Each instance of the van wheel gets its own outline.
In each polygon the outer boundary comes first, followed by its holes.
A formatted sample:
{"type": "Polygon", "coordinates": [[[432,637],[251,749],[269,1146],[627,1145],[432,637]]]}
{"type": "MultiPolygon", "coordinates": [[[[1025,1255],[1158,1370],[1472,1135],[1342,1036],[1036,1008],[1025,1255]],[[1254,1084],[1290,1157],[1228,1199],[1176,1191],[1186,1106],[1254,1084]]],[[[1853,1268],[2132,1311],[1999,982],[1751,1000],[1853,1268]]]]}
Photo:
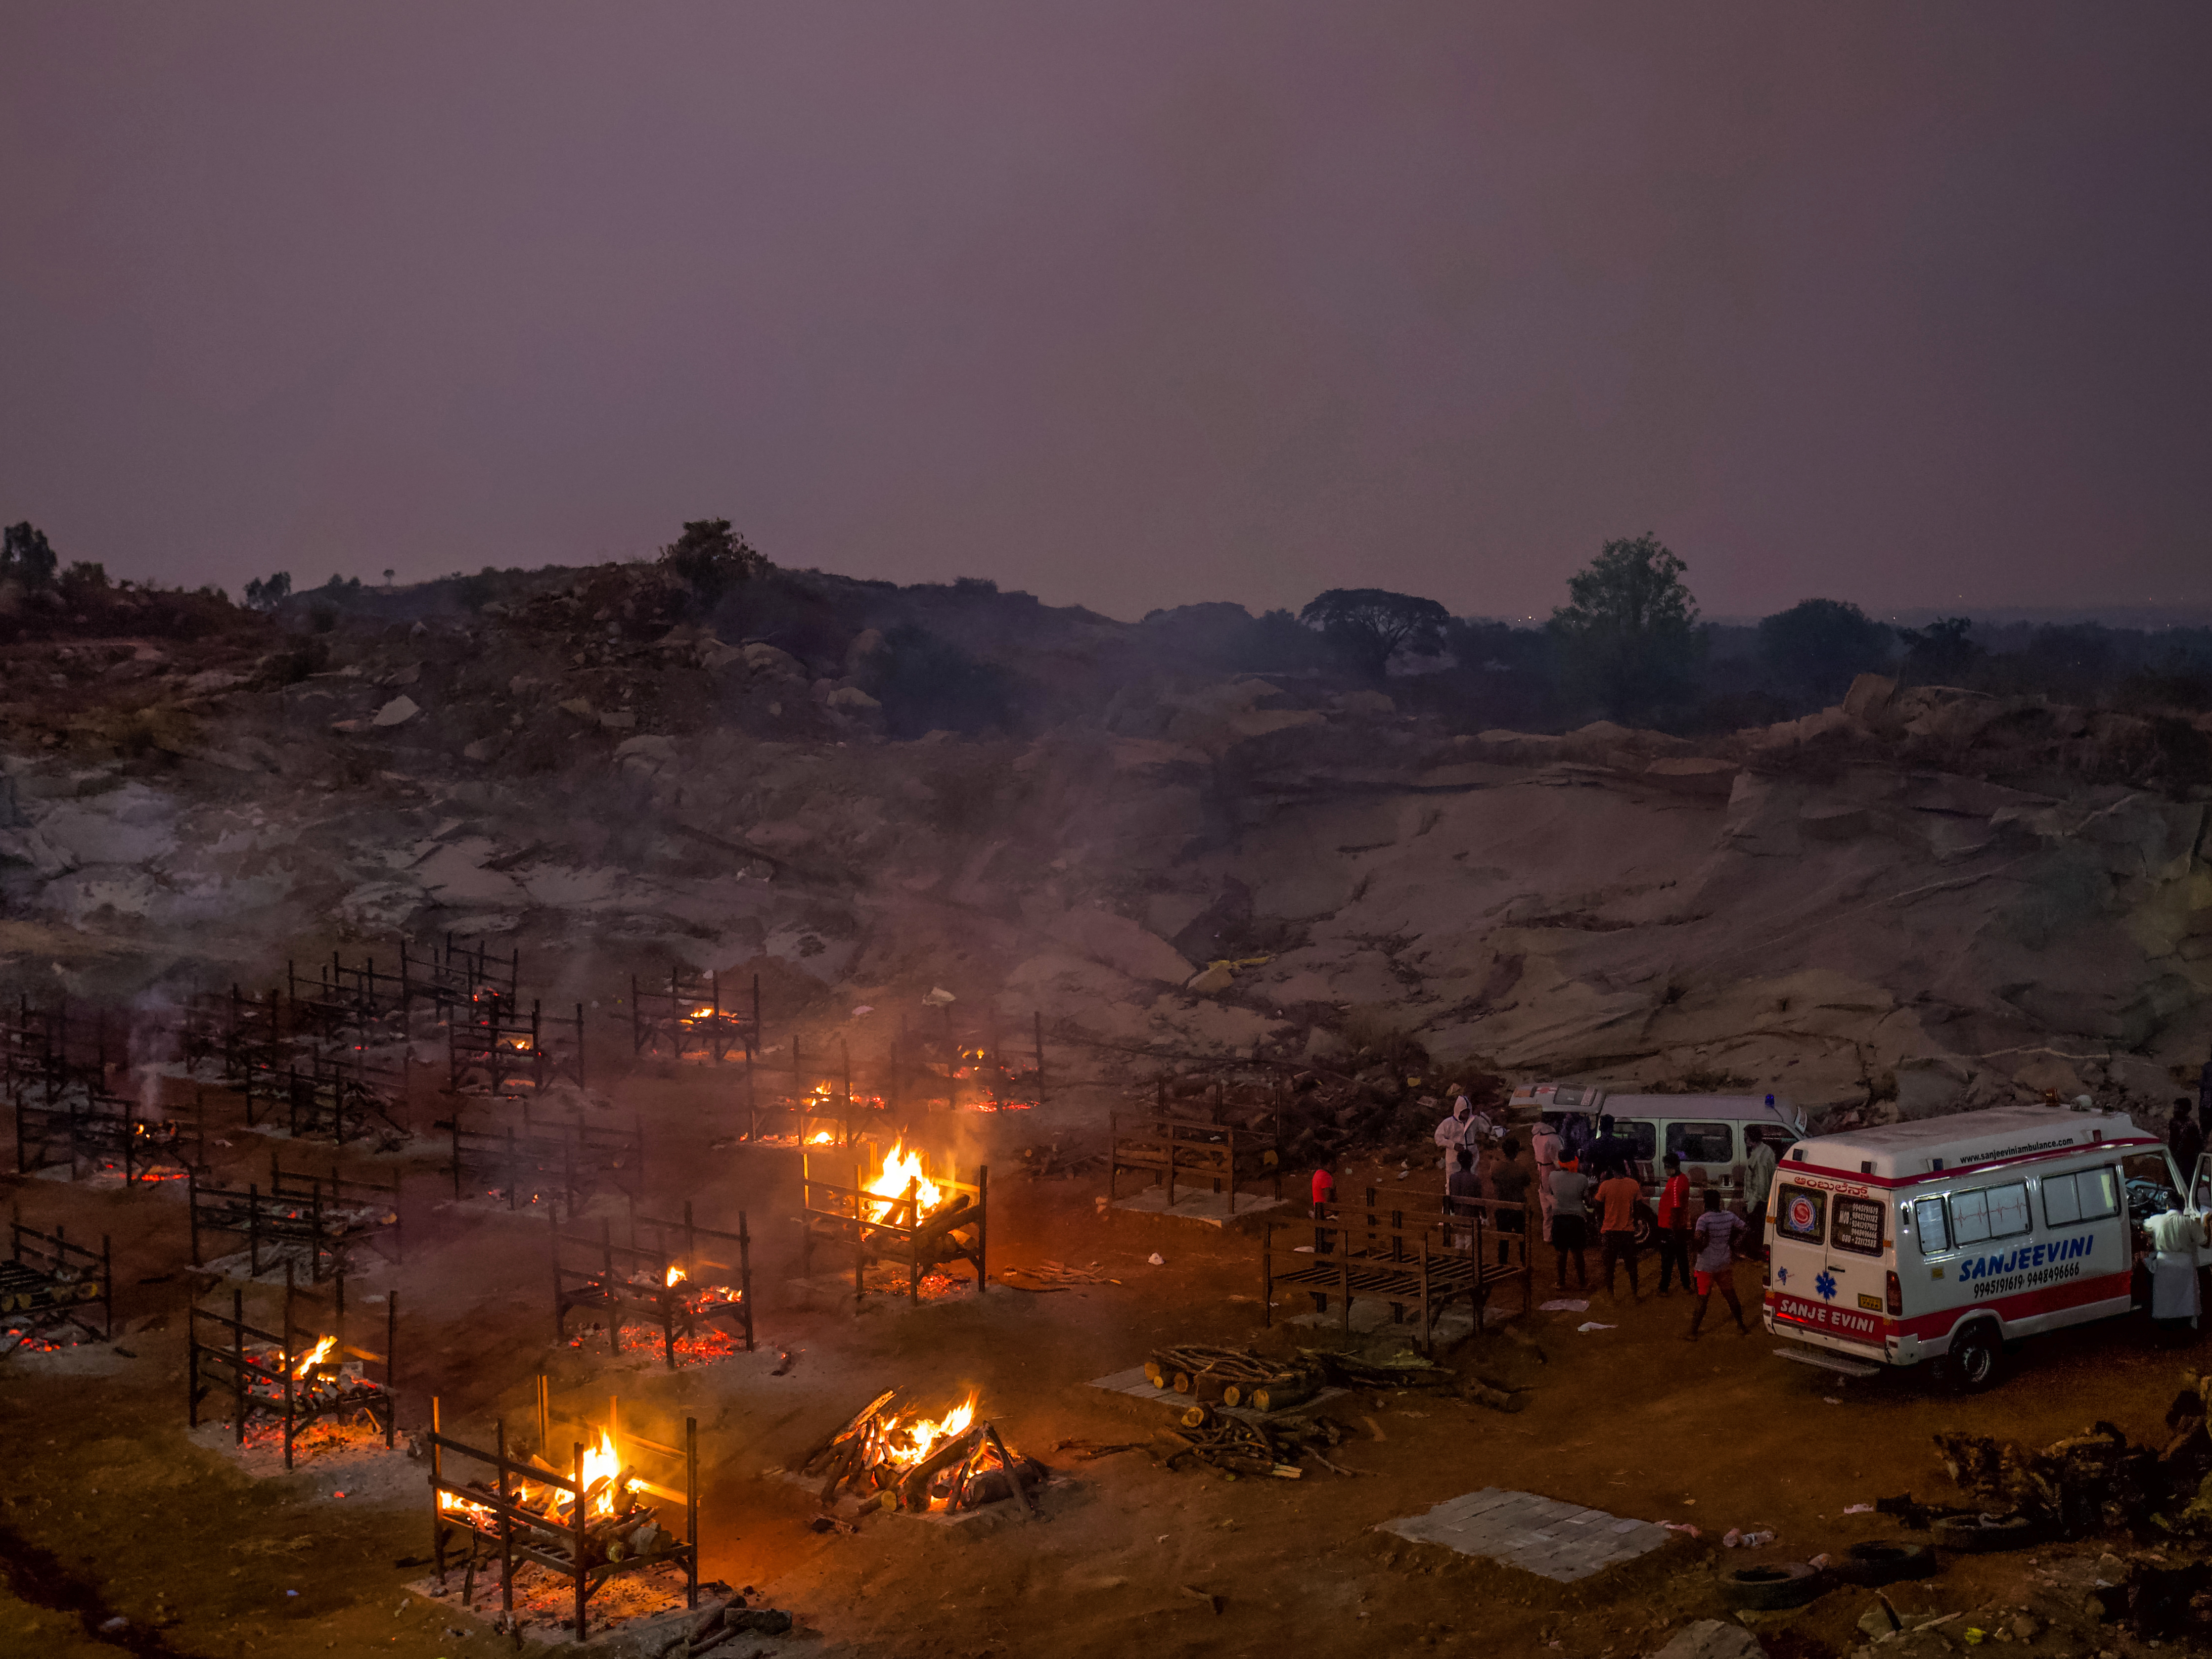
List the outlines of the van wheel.
{"type": "Polygon", "coordinates": [[[1997,1377],[2000,1349],[1995,1333],[1986,1323],[1977,1323],[1953,1338],[1947,1360],[1950,1381],[1963,1392],[1978,1392],[1989,1387],[1997,1377]]]}

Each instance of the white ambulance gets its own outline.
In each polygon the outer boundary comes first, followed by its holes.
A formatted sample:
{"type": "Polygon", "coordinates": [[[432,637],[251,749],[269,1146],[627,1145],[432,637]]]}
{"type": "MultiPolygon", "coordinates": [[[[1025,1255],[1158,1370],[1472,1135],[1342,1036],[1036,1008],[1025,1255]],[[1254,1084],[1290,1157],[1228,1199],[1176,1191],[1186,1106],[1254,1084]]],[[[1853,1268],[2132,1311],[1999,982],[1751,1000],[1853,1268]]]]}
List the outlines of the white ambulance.
{"type": "Polygon", "coordinates": [[[2024,1335],[2129,1312],[2139,1229],[2152,1215],[2179,1207],[2201,1212],[2212,1200],[2212,1154],[2185,1181],[2162,1142],[2121,1115],[2047,1105],[1990,1109],[1803,1140],[1790,1146],[1779,1162],[1767,1208],[1768,1276],[1763,1314],[1767,1330],[1804,1346],[1776,1350],[1782,1356],[1856,1376],[1947,1357],[1954,1379],[1971,1389],[1993,1379],[2002,1345],[2024,1335]]]}

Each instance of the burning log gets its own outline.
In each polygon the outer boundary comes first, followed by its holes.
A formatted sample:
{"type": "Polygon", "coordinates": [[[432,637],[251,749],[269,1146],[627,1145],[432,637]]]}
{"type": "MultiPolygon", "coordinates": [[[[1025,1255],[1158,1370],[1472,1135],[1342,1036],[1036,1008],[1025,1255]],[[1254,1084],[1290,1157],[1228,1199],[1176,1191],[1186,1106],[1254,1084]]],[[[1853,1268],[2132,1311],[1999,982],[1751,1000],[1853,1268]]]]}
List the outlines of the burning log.
{"type": "Polygon", "coordinates": [[[901,1418],[886,1411],[896,1391],[889,1389],[813,1447],[796,1466],[800,1475],[824,1478],[820,1497],[824,1508],[832,1507],[844,1491],[868,1489],[870,1503],[917,1511],[968,1510],[1010,1497],[1018,1499],[1026,1516],[1035,1513],[1029,1489],[1046,1478],[1048,1472],[1037,1460],[1010,1451],[994,1423],[976,1421],[975,1395],[939,1418],[901,1418]]]}

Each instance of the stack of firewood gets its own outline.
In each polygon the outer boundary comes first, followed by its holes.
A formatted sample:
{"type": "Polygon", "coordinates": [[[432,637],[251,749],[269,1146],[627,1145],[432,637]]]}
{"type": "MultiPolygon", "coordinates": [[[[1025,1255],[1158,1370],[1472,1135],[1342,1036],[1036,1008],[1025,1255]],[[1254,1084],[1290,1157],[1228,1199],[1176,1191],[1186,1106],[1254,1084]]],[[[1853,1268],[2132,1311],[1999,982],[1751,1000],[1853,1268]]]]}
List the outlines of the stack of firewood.
{"type": "Polygon", "coordinates": [[[1352,1429],[1325,1416],[1278,1424],[1259,1424],[1224,1415],[1206,1406],[1194,1405],[1183,1414],[1181,1428],[1157,1435],[1160,1461],[1171,1468],[1186,1456],[1228,1474],[1295,1480],[1304,1476],[1297,1462],[1305,1455],[1335,1473],[1350,1474],[1322,1454],[1352,1437],[1352,1429]]]}
{"type": "Polygon", "coordinates": [[[1156,1351],[1146,1362],[1144,1371],[1152,1386],[1189,1396],[1196,1404],[1249,1408],[1265,1413],[1305,1403],[1323,1386],[1321,1373],[1310,1364],[1290,1367],[1262,1358],[1251,1350],[1235,1350],[1194,1345],[1184,1345],[1156,1351]]]}
{"type": "Polygon", "coordinates": [[[1026,1516],[1034,1510],[1030,1492],[1049,1474],[1036,1459],[1010,1452],[994,1425],[984,1420],[947,1437],[918,1462],[906,1466],[892,1455],[882,1415],[896,1391],[889,1389],[817,1444],[796,1467],[802,1475],[824,1477],[820,1500],[826,1510],[846,1491],[867,1493],[863,1506],[926,1511],[936,1504],[958,1511],[1013,1496],[1026,1516]]]}

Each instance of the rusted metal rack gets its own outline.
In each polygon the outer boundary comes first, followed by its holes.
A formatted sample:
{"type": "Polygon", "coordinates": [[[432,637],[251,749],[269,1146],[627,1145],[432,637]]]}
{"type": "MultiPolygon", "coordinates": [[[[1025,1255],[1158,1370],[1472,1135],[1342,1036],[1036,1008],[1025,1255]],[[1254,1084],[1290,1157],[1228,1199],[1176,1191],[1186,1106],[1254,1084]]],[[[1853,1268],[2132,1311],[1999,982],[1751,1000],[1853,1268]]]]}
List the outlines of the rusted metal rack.
{"type": "Polygon", "coordinates": [[[865,1297],[865,1268],[870,1261],[886,1261],[907,1268],[908,1298],[919,1300],[921,1279],[929,1272],[963,1261],[971,1267],[979,1294],[987,1285],[988,1209],[988,1166],[979,1166],[973,1184],[948,1176],[927,1177],[941,1190],[936,1208],[921,1213],[917,1183],[910,1182],[902,1195],[884,1198],[865,1190],[866,1165],[858,1156],[849,1164],[809,1152],[802,1158],[802,1277],[811,1274],[812,1256],[818,1247],[839,1247],[853,1252],[855,1302],[865,1297]],[[849,1185],[816,1177],[817,1164],[849,1176],[849,1185]]]}
{"type": "Polygon", "coordinates": [[[538,1451],[535,1456],[510,1454],[504,1422],[495,1425],[494,1447],[485,1451],[446,1434],[441,1400],[433,1397],[430,1433],[425,1437],[430,1462],[434,1562],[441,1591],[456,1538],[466,1540],[463,1602],[471,1608],[479,1559],[497,1561],[504,1612],[514,1613],[514,1570],[526,1563],[571,1581],[574,1640],[586,1635],[589,1598],[606,1580],[623,1573],[680,1564],[686,1573],[687,1607],[696,1607],[698,1584],[698,1483],[696,1419],[686,1418],[682,1447],[671,1446],[621,1429],[611,1401],[604,1437],[613,1445],[618,1470],[637,1471],[647,1457],[681,1466],[679,1488],[631,1473],[626,1480],[610,1472],[611,1486],[586,1478],[586,1443],[572,1442],[565,1475],[555,1468],[546,1395],[540,1378],[538,1451]],[[623,1505],[630,1500],[625,1485],[683,1507],[683,1540],[644,1551],[632,1547],[642,1524],[623,1505]],[[458,1478],[451,1460],[465,1460],[490,1471],[467,1480],[458,1478]],[[592,1507],[604,1492],[611,1513],[595,1516],[592,1507]]]}
{"type": "Polygon", "coordinates": [[[910,1021],[902,1015],[887,1056],[886,1096],[892,1106],[917,1105],[926,1108],[942,1100],[948,1109],[1016,1109],[1042,1106],[1045,1100],[1046,1054],[1041,1012],[1034,1012],[1026,1032],[1018,1021],[1009,1024],[993,1008],[979,1024],[963,1028],[956,1024],[951,1005],[945,1005],[936,1016],[910,1021]]]}
{"type": "Polygon", "coordinates": [[[296,1289],[288,1272],[281,1332],[267,1331],[246,1322],[242,1290],[234,1290],[231,1313],[192,1306],[188,1334],[189,1422],[198,1428],[204,1400],[219,1390],[230,1394],[237,1441],[244,1443],[251,1416],[273,1419],[282,1425],[286,1468],[293,1467],[295,1443],[300,1431],[318,1419],[340,1419],[366,1412],[391,1446],[396,1436],[398,1293],[390,1293],[386,1304],[385,1347],[381,1354],[346,1344],[345,1275],[333,1279],[334,1318],[327,1349],[321,1346],[319,1332],[301,1328],[295,1317],[297,1304],[320,1299],[296,1289]],[[345,1365],[348,1359],[383,1369],[381,1380],[345,1365]]]}
{"type": "Polygon", "coordinates": [[[698,1055],[717,1065],[739,1054],[750,1062],[757,1058],[760,1025],[761,994],[759,975],[751,976],[749,1012],[725,1005],[719,972],[701,974],[672,967],[665,988],[658,979],[644,982],[631,975],[630,1005],[634,1054],[666,1054],[679,1060],[698,1055]]]}
{"type": "Polygon", "coordinates": [[[405,1094],[377,1079],[349,1052],[333,1054],[310,1053],[295,1054],[284,1070],[258,1078],[245,1088],[247,1127],[262,1127],[281,1121],[292,1139],[330,1140],[341,1147],[355,1140],[403,1141],[407,1129],[395,1113],[405,1094]]]}
{"type": "Polygon", "coordinates": [[[119,1170],[127,1185],[150,1180],[186,1178],[204,1158],[204,1130],[196,1106],[188,1116],[143,1115],[137,1102],[75,1085],[57,1088],[50,1084],[40,1091],[46,1097],[35,1101],[28,1090],[18,1093],[15,1101],[17,1174],[28,1175],[67,1161],[73,1179],[79,1178],[88,1163],[95,1173],[104,1165],[119,1170]]]}
{"type": "Polygon", "coordinates": [[[682,1223],[663,1223],[633,1217],[629,1244],[617,1245],[605,1218],[598,1237],[563,1233],[557,1218],[550,1218],[556,1338],[567,1342],[566,1316],[577,1309],[605,1316],[612,1354],[621,1353],[621,1328],[626,1315],[661,1329],[665,1366],[674,1370],[678,1339],[695,1334],[702,1321],[718,1318],[733,1322],[743,1333],[746,1352],[754,1350],[749,1231],[742,1212],[735,1234],[697,1227],[687,1203],[682,1223]],[[708,1260],[698,1249],[702,1240],[737,1257],[730,1263],[708,1260]],[[639,1229],[646,1229],[647,1243],[639,1243],[639,1229]]]}
{"type": "Polygon", "coordinates": [[[202,1233],[214,1231],[241,1236],[247,1240],[250,1278],[260,1275],[264,1249],[283,1254],[290,1247],[304,1247],[312,1283],[346,1273],[353,1248],[387,1246],[389,1259],[397,1266],[404,1258],[400,1176],[386,1183],[339,1176],[334,1168],[327,1176],[283,1169],[280,1154],[271,1153],[270,1187],[226,1188],[192,1179],[189,1190],[191,1263],[203,1266],[202,1233]]]}
{"type": "Polygon", "coordinates": [[[573,1016],[544,1013],[541,1002],[533,1000],[526,1014],[510,999],[497,992],[486,992],[472,1000],[465,1018],[456,1017],[448,1026],[449,1091],[500,1095],[514,1093],[524,1085],[538,1093],[556,1081],[568,1080],[582,1088],[585,1081],[585,1028],[583,1004],[575,1004],[573,1016]]]}
{"type": "Polygon", "coordinates": [[[105,1089],[109,1060],[126,1058],[128,1025],[118,1021],[112,1030],[107,1009],[97,1005],[88,1008],[60,997],[50,1006],[35,1006],[20,993],[15,1006],[0,1023],[0,1079],[11,1096],[25,1088],[40,1088],[52,1092],[75,1086],[93,1093],[105,1089]]]}
{"type": "Polygon", "coordinates": [[[1477,1330],[1481,1328],[1492,1293],[1499,1286],[1520,1281],[1523,1316],[1534,1304],[1525,1206],[1455,1197],[1448,1213],[1441,1194],[1392,1194],[1387,1204],[1369,1187],[1363,1205],[1316,1206],[1310,1221],[1263,1223],[1261,1251],[1263,1323],[1272,1325],[1273,1290],[1279,1287],[1302,1289],[1312,1296],[1316,1312],[1327,1312],[1330,1297],[1337,1297],[1343,1328],[1349,1333],[1352,1302],[1361,1298],[1389,1304],[1394,1322],[1403,1323],[1410,1310],[1417,1316],[1423,1346],[1432,1349],[1435,1322],[1453,1302],[1466,1299],[1477,1330]],[[1279,1273],[1273,1268],[1273,1234],[1279,1227],[1310,1231],[1311,1255],[1294,1255],[1296,1265],[1279,1273]]]}
{"type": "Polygon", "coordinates": [[[59,1223],[50,1234],[23,1224],[18,1208],[11,1212],[9,1257],[0,1264],[0,1320],[12,1325],[26,1325],[32,1335],[41,1336],[65,1324],[73,1324],[94,1340],[107,1340],[112,1336],[112,1250],[108,1236],[102,1235],[99,1251],[69,1242],[59,1223]],[[94,1330],[86,1316],[95,1304],[100,1312],[100,1328],[94,1330]]]}
{"type": "Polygon", "coordinates": [[[426,948],[411,946],[403,940],[400,948],[403,1004],[410,1010],[419,1001],[446,1013],[467,1007],[481,994],[495,992],[511,1004],[519,999],[520,954],[517,947],[503,960],[493,954],[484,941],[459,941],[449,933],[426,948]]]}
{"type": "Polygon", "coordinates": [[[511,1211],[543,1199],[556,1207],[565,1205],[571,1214],[601,1185],[611,1185],[635,1200],[641,1178],[644,1142],[641,1126],[624,1130],[596,1127],[577,1119],[532,1120],[526,1100],[521,1126],[494,1129],[465,1128],[458,1115],[445,1125],[451,1137],[449,1171],[457,1200],[470,1188],[484,1188],[489,1195],[504,1196],[511,1211]]]}
{"type": "Polygon", "coordinates": [[[1274,1202],[1282,1200],[1282,1172],[1279,1137],[1276,1133],[1154,1112],[1109,1115],[1109,1202],[1117,1197],[1117,1176],[1125,1170],[1151,1174],[1164,1188],[1166,1206],[1172,1208],[1176,1200],[1178,1185],[1234,1196],[1244,1185],[1267,1183],[1274,1202]]]}

